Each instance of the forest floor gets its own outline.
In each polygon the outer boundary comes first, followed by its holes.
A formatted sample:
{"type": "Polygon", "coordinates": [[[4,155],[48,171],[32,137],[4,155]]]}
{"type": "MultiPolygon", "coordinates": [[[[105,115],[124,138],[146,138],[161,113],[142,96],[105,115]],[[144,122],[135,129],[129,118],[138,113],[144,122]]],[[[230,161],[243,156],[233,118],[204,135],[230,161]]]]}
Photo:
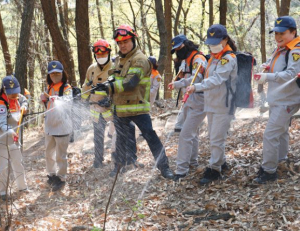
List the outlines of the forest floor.
{"type": "MultiPolygon", "coordinates": [[[[287,162],[281,162],[278,169],[279,179],[275,182],[264,185],[257,185],[252,182],[260,166],[262,158],[262,139],[268,116],[268,111],[261,116],[257,107],[253,109],[244,109],[236,113],[236,118],[232,123],[226,145],[227,162],[230,168],[224,174],[224,179],[207,186],[199,186],[198,182],[201,177],[210,157],[209,144],[206,121],[202,126],[200,131],[199,160],[200,167],[178,183],[162,178],[158,170],[153,169],[154,161],[146,142],[138,137],[138,161],[144,164],[145,168],[136,168],[119,175],[115,187],[107,215],[106,230],[251,230],[299,230],[300,222],[300,119],[295,119],[290,128],[290,148],[287,162]]],[[[11,209],[12,215],[11,226],[13,230],[102,230],[105,216],[105,210],[114,180],[109,174],[113,167],[110,157],[110,139],[105,137],[105,167],[101,169],[93,169],[93,132],[92,125],[85,123],[81,132],[76,134],[76,139],[74,143],[70,143],[68,150],[68,160],[69,164],[67,184],[60,192],[52,192],[46,182],[47,178],[45,168],[43,128],[32,128],[25,131],[24,154],[24,165],[26,169],[29,193],[12,193],[13,203],[11,209]]],[[[174,101],[160,101],[166,106],[162,109],[156,108],[152,115],[154,128],[165,146],[171,167],[174,171],[178,144],[178,134],[172,133],[176,114],[169,113],[176,105],[174,101]]],[[[5,220],[5,204],[1,202],[0,212],[3,226],[5,220]]]]}

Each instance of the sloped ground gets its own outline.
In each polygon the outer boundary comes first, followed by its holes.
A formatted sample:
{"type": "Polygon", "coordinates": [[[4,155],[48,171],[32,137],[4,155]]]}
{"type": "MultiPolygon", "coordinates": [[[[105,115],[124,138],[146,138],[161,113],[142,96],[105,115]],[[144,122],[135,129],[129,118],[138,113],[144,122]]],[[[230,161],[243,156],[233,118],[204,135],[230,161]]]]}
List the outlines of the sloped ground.
{"type": "MultiPolygon", "coordinates": [[[[191,171],[189,175],[179,183],[163,179],[157,170],[153,169],[154,164],[153,158],[145,141],[139,138],[138,147],[138,153],[139,161],[145,164],[145,168],[132,169],[119,176],[115,186],[107,217],[106,230],[299,230],[300,216],[300,157],[300,120],[294,120],[290,129],[290,143],[289,160],[279,164],[279,181],[265,185],[258,185],[251,183],[261,163],[262,153],[262,139],[267,120],[267,113],[260,117],[257,108],[240,111],[236,115],[237,119],[233,123],[230,130],[226,147],[227,161],[229,168],[224,174],[224,180],[215,183],[205,187],[197,185],[210,156],[206,123],[201,128],[199,158],[200,168],[195,171],[191,171]]],[[[78,140],[69,145],[69,170],[68,183],[61,192],[52,193],[46,183],[43,134],[43,129],[33,129],[25,133],[26,141],[24,147],[24,162],[27,172],[27,178],[30,190],[28,194],[13,194],[13,207],[12,230],[100,230],[99,227],[103,228],[105,209],[114,180],[108,176],[112,168],[110,157],[110,148],[106,149],[105,165],[104,169],[93,169],[92,165],[93,157],[91,153],[92,147],[92,126],[85,124],[86,129],[81,135],[76,133],[78,140]]],[[[165,108],[156,110],[152,115],[155,128],[165,146],[171,164],[171,168],[175,170],[175,161],[177,152],[178,136],[171,133],[176,115],[168,116],[161,120],[157,118],[174,108],[174,101],[164,102],[165,108]]],[[[4,219],[3,214],[5,207],[2,202],[1,207],[2,225],[4,219]]],[[[106,137],[106,147],[110,147],[110,140],[106,137]]]]}

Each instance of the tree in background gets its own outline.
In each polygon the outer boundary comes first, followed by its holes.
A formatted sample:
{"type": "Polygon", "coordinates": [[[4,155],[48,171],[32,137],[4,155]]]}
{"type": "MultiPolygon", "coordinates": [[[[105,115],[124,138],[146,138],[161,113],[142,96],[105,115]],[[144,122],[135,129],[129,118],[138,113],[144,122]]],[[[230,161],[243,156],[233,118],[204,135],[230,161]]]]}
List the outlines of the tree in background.
{"type": "Polygon", "coordinates": [[[44,19],[46,24],[49,29],[56,53],[59,60],[63,65],[69,80],[71,84],[76,86],[75,74],[74,65],[74,60],[71,58],[69,49],[68,48],[62,35],[58,25],[56,11],[55,0],[41,0],[42,8],[44,15],[44,19]]]}
{"type": "Polygon", "coordinates": [[[82,86],[85,80],[86,71],[92,62],[91,52],[89,48],[90,39],[89,26],[89,16],[88,5],[89,1],[76,0],[76,15],[75,20],[76,30],[77,40],[78,62],[78,66],[80,77],[80,82],[81,86],[82,86]]]}
{"type": "Polygon", "coordinates": [[[24,88],[26,85],[26,80],[25,76],[27,72],[28,49],[29,45],[30,33],[31,29],[31,25],[33,17],[34,8],[35,0],[24,0],[24,8],[22,16],[22,22],[19,41],[21,41],[18,46],[16,62],[15,74],[19,81],[21,89],[21,92],[24,93],[24,88]]]}
{"type": "Polygon", "coordinates": [[[224,25],[225,27],[226,25],[227,9],[227,0],[220,0],[219,10],[220,12],[220,24],[224,25]]]}
{"type": "Polygon", "coordinates": [[[0,13],[0,37],[2,49],[4,58],[6,73],[6,75],[10,75],[14,72],[13,71],[11,60],[11,56],[10,55],[6,37],[4,28],[1,15],[1,11],[0,13]]]}

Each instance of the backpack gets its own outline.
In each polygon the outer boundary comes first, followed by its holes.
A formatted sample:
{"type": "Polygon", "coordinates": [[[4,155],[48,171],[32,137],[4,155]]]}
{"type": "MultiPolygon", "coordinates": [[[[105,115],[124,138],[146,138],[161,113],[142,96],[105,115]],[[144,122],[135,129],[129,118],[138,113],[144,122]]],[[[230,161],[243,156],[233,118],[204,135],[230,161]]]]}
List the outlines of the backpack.
{"type": "MultiPolygon", "coordinates": [[[[71,86],[72,90],[72,94],[73,100],[77,100],[80,99],[81,91],[81,89],[75,86],[71,86]]],[[[63,96],[64,89],[66,85],[63,84],[60,88],[59,91],[59,96],[63,96]]]]}
{"type": "Polygon", "coordinates": [[[233,53],[236,55],[238,68],[237,77],[236,87],[236,91],[234,93],[231,87],[231,79],[227,80],[226,82],[227,90],[226,101],[226,105],[228,108],[228,104],[229,92],[233,95],[232,100],[230,104],[230,109],[229,114],[233,115],[234,107],[249,108],[253,108],[254,104],[254,100],[252,88],[251,83],[252,79],[252,75],[253,65],[256,65],[256,61],[252,54],[247,52],[236,52],[228,51],[223,54],[222,57],[226,55],[226,54],[233,53]]]}
{"type": "MultiPolygon", "coordinates": [[[[286,65],[284,69],[283,70],[283,71],[287,69],[288,62],[289,56],[289,54],[291,50],[289,49],[288,49],[285,56],[285,61],[286,65]]],[[[296,83],[300,89],[300,78],[297,78],[296,83]]],[[[299,43],[294,46],[296,47],[300,47],[300,43],[299,43]]]]}

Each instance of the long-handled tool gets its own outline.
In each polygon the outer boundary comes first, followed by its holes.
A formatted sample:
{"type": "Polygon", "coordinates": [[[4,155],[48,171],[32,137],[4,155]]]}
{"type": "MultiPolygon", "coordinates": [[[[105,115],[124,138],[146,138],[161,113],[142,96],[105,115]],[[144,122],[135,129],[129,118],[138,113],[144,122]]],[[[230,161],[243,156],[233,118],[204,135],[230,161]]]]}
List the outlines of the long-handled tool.
{"type": "MultiPolygon", "coordinates": [[[[190,86],[192,86],[200,70],[202,66],[200,63],[193,78],[190,84],[190,86]]],[[[187,99],[189,98],[189,96],[188,92],[186,92],[182,101],[184,103],[186,103],[187,99]]]]}
{"type": "MultiPolygon", "coordinates": [[[[182,71],[182,69],[179,69],[178,73],[177,74],[173,80],[172,82],[174,82],[178,80],[179,76],[182,71]]],[[[181,87],[178,92],[178,93],[176,101],[176,107],[178,107],[178,104],[181,91],[181,87]]]]}
{"type": "Polygon", "coordinates": [[[20,118],[18,122],[18,127],[16,131],[17,136],[14,137],[14,142],[17,143],[19,138],[18,137],[19,132],[21,123],[22,123],[22,121],[25,109],[23,108],[22,107],[21,112],[20,118]]]}

